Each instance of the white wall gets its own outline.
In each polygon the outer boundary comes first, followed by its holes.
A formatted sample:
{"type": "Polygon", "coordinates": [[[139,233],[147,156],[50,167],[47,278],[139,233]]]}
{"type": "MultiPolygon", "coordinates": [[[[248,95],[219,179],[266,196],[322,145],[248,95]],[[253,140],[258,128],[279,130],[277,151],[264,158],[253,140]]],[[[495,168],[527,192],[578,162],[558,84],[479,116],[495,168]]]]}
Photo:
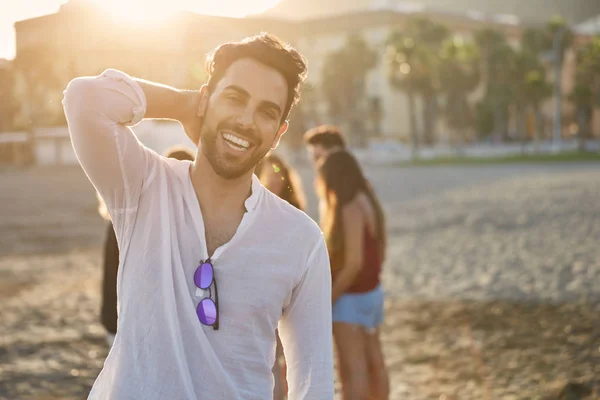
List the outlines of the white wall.
{"type": "MultiPolygon", "coordinates": [[[[38,165],[76,165],[78,162],[71,144],[67,127],[54,127],[50,128],[40,128],[35,130],[35,153],[38,165]]],[[[176,145],[185,146],[195,151],[196,148],[186,135],[180,124],[175,122],[166,122],[144,121],[133,128],[135,134],[143,144],[162,155],[169,147],[176,145]]]]}

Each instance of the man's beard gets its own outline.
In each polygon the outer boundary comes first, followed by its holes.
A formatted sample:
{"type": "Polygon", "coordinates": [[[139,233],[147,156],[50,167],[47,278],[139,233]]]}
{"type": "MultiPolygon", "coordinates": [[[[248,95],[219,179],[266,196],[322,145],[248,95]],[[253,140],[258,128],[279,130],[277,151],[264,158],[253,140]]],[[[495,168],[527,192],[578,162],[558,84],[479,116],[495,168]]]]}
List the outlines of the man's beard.
{"type": "Polygon", "coordinates": [[[263,159],[270,149],[261,151],[262,140],[256,135],[251,132],[242,129],[235,125],[224,122],[218,125],[216,130],[210,130],[205,122],[201,128],[200,140],[202,147],[202,151],[217,175],[227,180],[231,180],[239,178],[255,168],[258,163],[263,159]],[[242,138],[251,138],[252,153],[248,159],[242,162],[228,160],[227,154],[219,154],[217,147],[217,141],[222,130],[228,130],[234,132],[242,138]]]}

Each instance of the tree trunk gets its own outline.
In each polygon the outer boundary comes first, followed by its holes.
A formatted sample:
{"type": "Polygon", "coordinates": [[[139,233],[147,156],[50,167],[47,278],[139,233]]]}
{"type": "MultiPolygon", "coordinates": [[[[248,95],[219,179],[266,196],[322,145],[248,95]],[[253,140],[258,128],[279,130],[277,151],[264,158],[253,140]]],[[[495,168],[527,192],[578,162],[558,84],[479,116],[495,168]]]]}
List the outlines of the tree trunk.
{"type": "Polygon", "coordinates": [[[562,74],[563,60],[560,45],[564,31],[561,30],[555,33],[555,36],[553,41],[554,59],[554,108],[555,106],[554,115],[553,138],[553,146],[559,146],[562,141],[562,74]]]}
{"type": "Polygon", "coordinates": [[[588,126],[589,119],[587,118],[587,114],[585,107],[579,106],[577,112],[577,116],[579,128],[578,133],[578,151],[582,153],[586,151],[586,139],[588,135],[588,126]]]}
{"type": "Polygon", "coordinates": [[[432,97],[431,106],[431,143],[432,145],[436,144],[438,137],[437,125],[439,112],[438,102],[438,98],[435,96],[432,97]]]}
{"type": "Polygon", "coordinates": [[[423,125],[423,141],[425,144],[430,146],[434,144],[436,134],[435,130],[437,117],[437,107],[436,100],[435,96],[424,96],[423,101],[424,105],[422,115],[423,125]]]}
{"type": "Polygon", "coordinates": [[[533,106],[533,111],[535,115],[534,141],[534,152],[538,154],[540,150],[539,146],[540,144],[540,140],[543,136],[543,117],[538,104],[533,106]]]}
{"type": "Polygon", "coordinates": [[[408,97],[409,126],[410,132],[411,141],[412,149],[412,159],[414,160],[419,158],[419,136],[417,128],[417,122],[415,102],[415,97],[413,92],[410,89],[407,93],[408,97]]]}
{"type": "Polygon", "coordinates": [[[525,155],[525,148],[527,132],[526,119],[527,115],[526,108],[522,105],[517,104],[515,111],[516,117],[516,125],[517,129],[521,147],[521,153],[525,155]]]}
{"type": "Polygon", "coordinates": [[[463,158],[465,154],[464,147],[467,141],[467,99],[460,95],[458,95],[452,100],[456,102],[455,106],[456,117],[455,126],[454,133],[455,131],[457,153],[459,157],[463,158]]]}
{"type": "Polygon", "coordinates": [[[503,142],[505,138],[505,133],[503,130],[503,122],[502,124],[503,115],[502,110],[500,105],[495,101],[493,116],[494,123],[493,134],[494,138],[500,138],[503,142]]]}
{"type": "Polygon", "coordinates": [[[510,138],[509,132],[510,122],[510,111],[508,105],[503,105],[500,110],[501,110],[501,124],[500,122],[501,130],[504,141],[508,141],[510,138]]]}

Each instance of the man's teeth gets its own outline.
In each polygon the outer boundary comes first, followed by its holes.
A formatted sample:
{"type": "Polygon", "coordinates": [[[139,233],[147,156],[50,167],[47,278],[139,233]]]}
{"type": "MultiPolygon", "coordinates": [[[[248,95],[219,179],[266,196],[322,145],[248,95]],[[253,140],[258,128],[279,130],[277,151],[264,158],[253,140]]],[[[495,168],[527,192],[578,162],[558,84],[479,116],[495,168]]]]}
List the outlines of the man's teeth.
{"type": "Polygon", "coordinates": [[[229,133],[223,133],[223,138],[230,142],[231,142],[245,149],[246,149],[250,146],[250,142],[244,139],[239,138],[229,133]]]}

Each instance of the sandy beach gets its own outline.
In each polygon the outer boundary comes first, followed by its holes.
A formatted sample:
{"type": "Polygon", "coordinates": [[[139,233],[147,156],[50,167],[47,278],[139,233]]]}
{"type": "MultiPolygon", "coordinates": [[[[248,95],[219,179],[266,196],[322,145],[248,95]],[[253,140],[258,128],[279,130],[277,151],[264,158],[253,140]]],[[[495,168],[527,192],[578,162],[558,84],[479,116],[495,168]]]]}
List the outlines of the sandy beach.
{"type": "MultiPolygon", "coordinates": [[[[457,167],[367,168],[367,172],[386,209],[390,245],[383,278],[387,299],[382,338],[392,384],[391,399],[426,400],[600,398],[600,381],[600,164],[536,164],[457,167]],[[581,390],[581,397],[566,397],[569,391],[581,390]]],[[[108,351],[99,319],[101,263],[101,247],[106,224],[97,214],[94,190],[78,166],[0,170],[0,301],[0,399],[85,399],[108,351]]],[[[302,167],[305,188],[312,188],[310,170],[302,167]]],[[[311,216],[317,208],[313,194],[309,194],[311,216]]]]}

